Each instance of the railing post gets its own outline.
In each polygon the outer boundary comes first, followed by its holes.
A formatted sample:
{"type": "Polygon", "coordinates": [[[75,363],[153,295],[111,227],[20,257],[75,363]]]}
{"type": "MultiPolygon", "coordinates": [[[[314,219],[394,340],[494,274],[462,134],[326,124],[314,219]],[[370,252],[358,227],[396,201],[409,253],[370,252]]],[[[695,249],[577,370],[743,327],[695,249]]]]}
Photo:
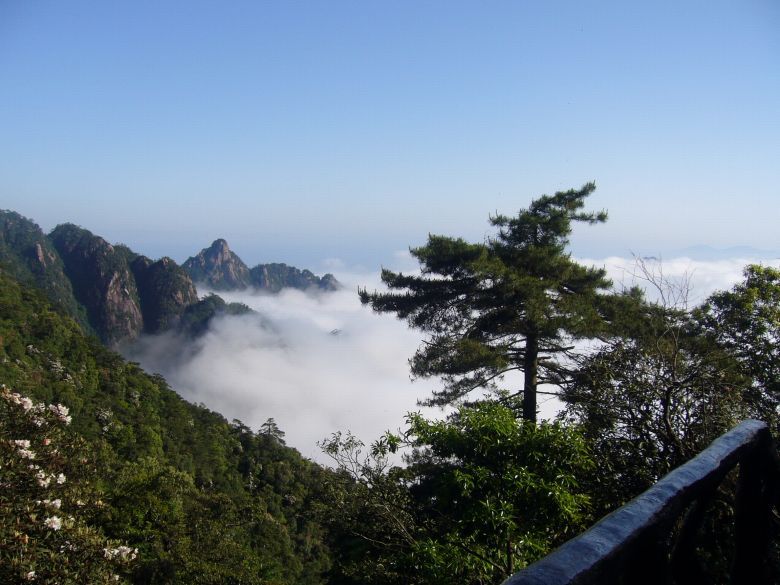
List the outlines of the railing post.
{"type": "Polygon", "coordinates": [[[641,545],[637,546],[636,559],[630,570],[630,577],[626,582],[638,585],[664,585],[670,583],[670,569],[668,547],[668,538],[667,531],[652,530],[647,533],[641,545]]]}
{"type": "Polygon", "coordinates": [[[769,528],[770,508],[769,495],[764,487],[764,481],[767,470],[762,468],[770,463],[767,450],[771,448],[768,433],[762,436],[762,441],[740,461],[736,498],[735,538],[736,542],[732,579],[733,585],[769,585],[770,581],[767,564],[769,545],[769,528]]]}
{"type": "Polygon", "coordinates": [[[699,560],[696,555],[697,540],[704,519],[705,513],[709,508],[714,494],[714,489],[710,492],[703,495],[694,502],[683,517],[670,564],[674,583],[689,585],[709,585],[713,582],[705,573],[699,560]]]}

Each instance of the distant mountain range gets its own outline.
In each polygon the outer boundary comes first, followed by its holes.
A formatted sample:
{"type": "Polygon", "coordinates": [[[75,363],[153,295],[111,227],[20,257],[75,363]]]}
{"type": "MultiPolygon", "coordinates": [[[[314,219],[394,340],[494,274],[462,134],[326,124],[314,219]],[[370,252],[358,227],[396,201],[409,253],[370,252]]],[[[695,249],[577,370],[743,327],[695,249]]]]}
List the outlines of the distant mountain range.
{"type": "Polygon", "coordinates": [[[780,258],[780,251],[776,250],[767,250],[759,249],[747,246],[740,246],[725,248],[716,248],[704,245],[699,245],[675,250],[670,254],[665,256],[669,258],[680,257],[688,257],[698,260],[715,260],[738,259],[762,259],[767,260],[780,258]]]}
{"type": "Polygon", "coordinates": [[[223,239],[216,239],[210,246],[184,262],[183,266],[194,282],[202,282],[214,290],[242,290],[252,287],[278,293],[283,288],[309,289],[313,288],[326,291],[335,291],[341,286],[332,274],[327,274],[322,277],[318,277],[308,270],[300,270],[282,263],[260,264],[250,269],[238,256],[229,249],[227,242],[223,239]]]}
{"type": "Polygon", "coordinates": [[[0,268],[22,283],[34,285],[44,291],[51,301],[77,320],[86,331],[97,334],[104,343],[113,346],[136,339],[141,333],[156,333],[176,328],[192,334],[204,331],[208,320],[219,314],[234,314],[251,311],[245,305],[225,302],[214,294],[199,301],[195,283],[201,283],[214,290],[226,291],[253,288],[275,292],[288,288],[334,291],[340,286],[331,273],[319,278],[309,271],[281,264],[262,264],[250,269],[230,250],[226,241],[219,239],[180,266],[168,256],[155,261],[134,252],[124,245],[113,245],[87,230],[72,224],[59,225],[47,235],[32,221],[12,211],[0,211],[0,268]]]}

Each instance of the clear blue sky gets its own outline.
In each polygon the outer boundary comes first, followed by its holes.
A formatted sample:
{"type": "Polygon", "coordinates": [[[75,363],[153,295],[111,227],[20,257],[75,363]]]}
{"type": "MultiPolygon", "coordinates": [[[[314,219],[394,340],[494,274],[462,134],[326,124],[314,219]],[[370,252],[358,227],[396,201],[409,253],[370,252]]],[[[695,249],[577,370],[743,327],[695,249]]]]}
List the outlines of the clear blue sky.
{"type": "Polygon", "coordinates": [[[574,237],[575,251],[585,256],[663,252],[698,244],[780,249],[780,4],[774,0],[638,2],[278,1],[162,1],[0,0],[0,205],[35,219],[45,230],[67,220],[154,257],[167,254],[180,261],[221,236],[249,262],[284,261],[316,268],[323,258],[336,257],[371,268],[389,260],[392,251],[423,243],[428,231],[482,239],[491,212],[514,213],[537,195],[595,180],[599,188],[590,203],[611,213],[608,225],[582,228],[574,237]]]}

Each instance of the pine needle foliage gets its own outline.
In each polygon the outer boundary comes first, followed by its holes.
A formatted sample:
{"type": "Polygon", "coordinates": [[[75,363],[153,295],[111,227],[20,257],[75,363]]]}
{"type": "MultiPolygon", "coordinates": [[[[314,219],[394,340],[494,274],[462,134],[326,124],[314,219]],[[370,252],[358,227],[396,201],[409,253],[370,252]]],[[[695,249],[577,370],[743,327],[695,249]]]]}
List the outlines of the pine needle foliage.
{"type": "Polygon", "coordinates": [[[587,183],[583,187],[540,197],[515,216],[496,215],[489,220],[498,233],[481,243],[471,243],[459,238],[430,234],[427,244],[409,251],[420,262],[420,275],[410,275],[383,270],[382,279],[390,292],[360,290],[361,301],[379,312],[394,313],[412,326],[427,333],[428,337],[410,360],[413,375],[419,377],[440,376],[444,385],[422,404],[443,405],[461,402],[476,390],[498,391],[497,382],[512,371],[524,372],[523,391],[503,394],[508,400],[522,393],[522,418],[536,421],[538,384],[561,384],[568,376],[567,358],[574,340],[595,337],[607,326],[603,311],[607,304],[602,293],[612,286],[604,270],[581,265],[570,258],[567,248],[574,223],[596,224],[606,222],[607,213],[583,211],[586,199],[595,189],[595,183],[587,183]]]}

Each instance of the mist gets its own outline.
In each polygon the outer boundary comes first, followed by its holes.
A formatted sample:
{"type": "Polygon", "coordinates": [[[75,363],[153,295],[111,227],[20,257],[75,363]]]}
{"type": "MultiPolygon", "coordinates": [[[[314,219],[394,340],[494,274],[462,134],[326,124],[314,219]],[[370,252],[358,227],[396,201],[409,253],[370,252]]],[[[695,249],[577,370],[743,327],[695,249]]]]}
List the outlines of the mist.
{"type": "MultiPolygon", "coordinates": [[[[245,292],[219,293],[227,302],[243,302],[258,312],[254,315],[226,316],[214,319],[205,335],[191,341],[172,333],[143,337],[126,352],[128,358],[139,361],[145,370],[162,374],[174,389],[187,400],[203,404],[230,419],[236,418],[255,430],[271,416],[286,434],[285,441],[307,457],[322,461],[324,457],[315,443],[338,431],[350,431],[368,443],[387,430],[396,430],[404,425],[404,416],[408,411],[424,410],[434,415],[440,410],[418,408],[417,399],[427,397],[436,385],[434,380],[410,381],[408,361],[421,341],[422,336],[391,315],[378,315],[359,303],[357,285],[378,286],[378,278],[339,274],[338,278],[346,286],[337,292],[317,293],[288,289],[276,294],[245,292]]],[[[201,295],[211,291],[199,289],[201,295]]]]}
{"type": "MultiPolygon", "coordinates": [[[[432,417],[445,416],[441,409],[421,409],[416,402],[427,397],[440,385],[437,379],[410,380],[408,360],[423,340],[422,332],[411,330],[394,316],[377,314],[359,303],[357,288],[382,289],[378,274],[349,273],[333,262],[337,277],[345,286],[339,292],[317,293],[287,289],[276,295],[254,291],[219,293],[226,301],[246,303],[256,314],[215,318],[205,334],[191,341],[173,333],[143,337],[126,352],[128,358],[138,361],[148,371],[161,373],[175,390],[189,401],[201,403],[231,419],[238,419],[256,431],[268,418],[273,418],[286,434],[285,441],[305,456],[323,462],[328,461],[316,444],[334,432],[348,430],[368,443],[387,430],[402,429],[406,412],[420,410],[432,417]]],[[[649,259],[646,264],[673,282],[689,283],[691,306],[699,303],[716,290],[729,288],[742,279],[742,270],[751,260],[698,261],[679,258],[660,263],[649,259]]],[[[580,259],[581,263],[605,267],[617,287],[646,284],[637,274],[634,258],[580,259]]],[[[540,418],[553,417],[560,406],[556,399],[540,397],[540,418]]],[[[503,380],[506,388],[520,388],[522,378],[515,376],[503,380]]],[[[411,266],[401,255],[398,264],[411,266]]],[[[212,291],[198,289],[201,296],[212,291]]],[[[652,287],[647,295],[655,299],[652,287]]]]}

